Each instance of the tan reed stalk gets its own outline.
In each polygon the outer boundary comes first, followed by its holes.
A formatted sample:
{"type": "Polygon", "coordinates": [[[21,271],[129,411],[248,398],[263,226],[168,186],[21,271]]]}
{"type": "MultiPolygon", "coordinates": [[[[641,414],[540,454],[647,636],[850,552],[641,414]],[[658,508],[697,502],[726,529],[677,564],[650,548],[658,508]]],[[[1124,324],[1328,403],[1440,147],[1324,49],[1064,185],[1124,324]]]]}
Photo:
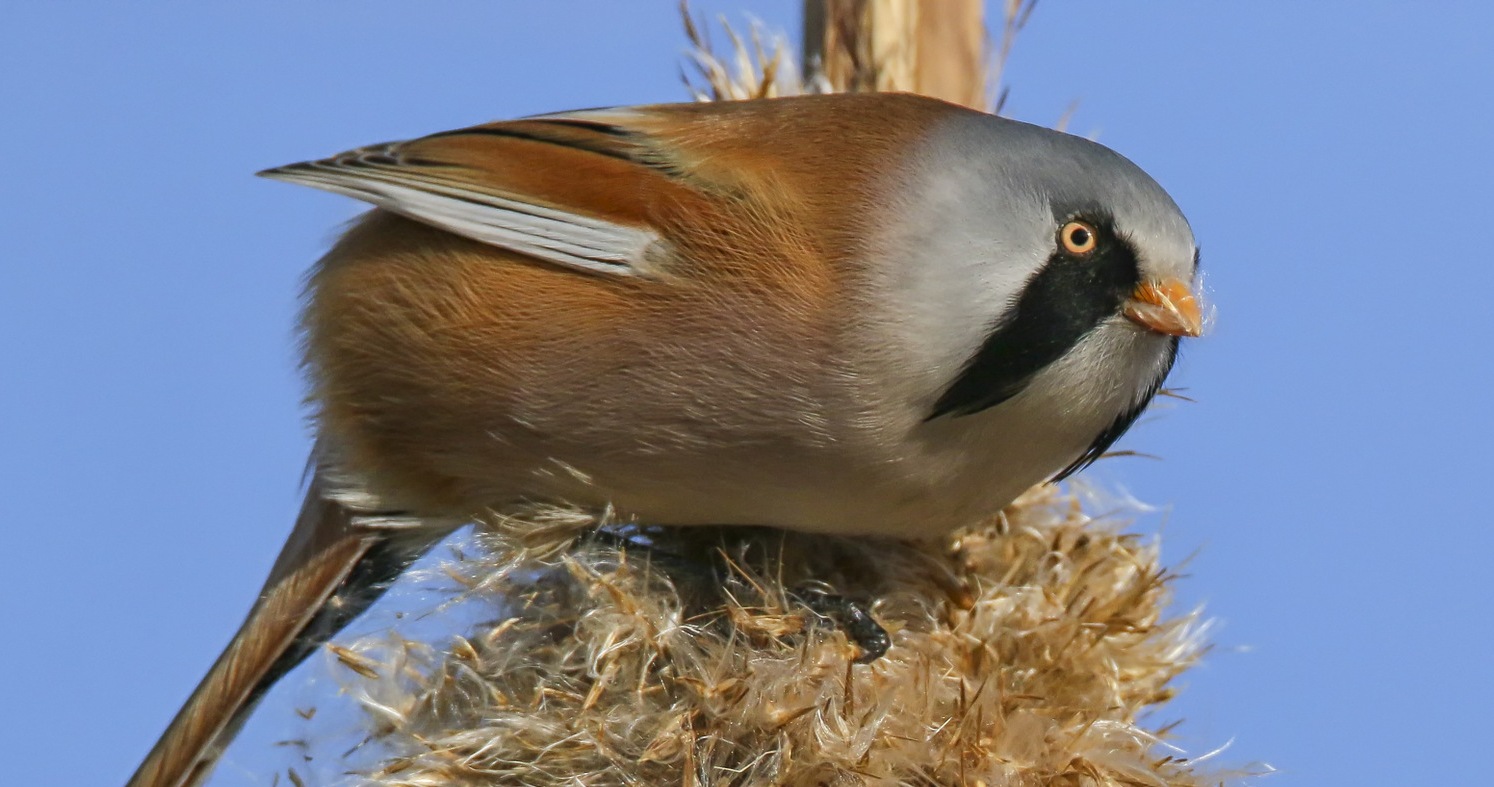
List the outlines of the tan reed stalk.
{"type": "Polygon", "coordinates": [[[805,71],[821,73],[834,90],[848,92],[889,91],[915,92],[984,110],[988,105],[986,82],[988,55],[982,0],[939,0],[933,3],[916,0],[808,0],[803,4],[805,71]]]}

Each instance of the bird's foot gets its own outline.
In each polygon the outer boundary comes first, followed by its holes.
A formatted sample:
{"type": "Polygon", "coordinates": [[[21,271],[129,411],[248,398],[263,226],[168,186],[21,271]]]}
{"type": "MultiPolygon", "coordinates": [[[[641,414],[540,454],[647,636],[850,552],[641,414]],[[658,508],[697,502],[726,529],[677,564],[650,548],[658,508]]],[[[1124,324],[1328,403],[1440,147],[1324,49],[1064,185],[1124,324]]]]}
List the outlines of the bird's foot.
{"type": "Polygon", "coordinates": [[[799,600],[814,614],[837,625],[862,652],[854,662],[865,664],[875,661],[885,654],[891,643],[890,636],[884,627],[874,619],[867,604],[828,591],[821,584],[812,582],[799,585],[793,590],[793,597],[799,600]]]}

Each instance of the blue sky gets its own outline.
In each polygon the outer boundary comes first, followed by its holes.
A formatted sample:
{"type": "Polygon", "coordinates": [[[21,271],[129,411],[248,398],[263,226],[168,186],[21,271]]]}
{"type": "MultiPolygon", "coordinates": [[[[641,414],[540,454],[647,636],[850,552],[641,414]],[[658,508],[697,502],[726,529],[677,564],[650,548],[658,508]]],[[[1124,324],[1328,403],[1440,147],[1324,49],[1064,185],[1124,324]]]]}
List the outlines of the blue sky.
{"type": "MultiPolygon", "coordinates": [[[[1170,561],[1192,556],[1178,592],[1219,619],[1218,646],[1165,716],[1186,716],[1182,739],[1196,754],[1231,740],[1228,762],[1268,761],[1283,771],[1268,784],[1363,785],[1420,783],[1486,747],[1493,530],[1486,523],[1491,382],[1489,303],[1494,277],[1487,223],[1494,210],[1488,144],[1494,133],[1494,4],[1129,2],[1055,1],[1042,3],[1011,60],[1009,115],[1050,124],[1078,99],[1072,130],[1094,134],[1150,171],[1184,207],[1200,239],[1218,328],[1188,348],[1173,381],[1196,399],[1153,415],[1120,446],[1165,458],[1108,460],[1087,475],[1165,508],[1139,526],[1162,531],[1170,561]]],[[[14,4],[0,33],[0,148],[6,152],[0,202],[0,525],[13,551],[3,593],[4,743],[7,784],[116,784],[126,777],[237,626],[292,521],[307,442],[292,331],[300,277],[357,203],[250,177],[257,170],[365,144],[546,110],[683,99],[675,73],[684,47],[672,2],[368,2],[356,3],[160,4],[83,2],[14,4]]],[[[702,10],[746,11],[797,34],[797,2],[698,2],[702,10]]],[[[243,769],[225,768],[216,784],[254,784],[243,769]]]]}

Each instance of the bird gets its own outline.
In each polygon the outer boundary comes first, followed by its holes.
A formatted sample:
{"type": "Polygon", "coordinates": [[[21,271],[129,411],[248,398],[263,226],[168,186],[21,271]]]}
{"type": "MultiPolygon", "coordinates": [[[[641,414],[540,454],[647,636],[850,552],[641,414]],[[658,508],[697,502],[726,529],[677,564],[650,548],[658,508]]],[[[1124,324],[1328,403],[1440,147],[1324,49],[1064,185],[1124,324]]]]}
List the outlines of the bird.
{"type": "Polygon", "coordinates": [[[911,94],[812,95],[743,101],[588,109],[493,122],[266,170],[262,176],[350,196],[374,207],[351,225],[309,275],[301,328],[316,433],[305,500],[296,524],[243,626],[129,782],[129,787],[199,785],[264,691],[368,605],[368,595],[458,526],[519,505],[551,502],[615,512],[616,517],[657,526],[752,525],[831,534],[929,539],[994,515],[1030,486],[1067,477],[1093,462],[1135,423],[1173,368],[1181,339],[1202,334],[1197,242],[1183,213],[1163,188],[1134,163],[1092,140],[911,94]]]}

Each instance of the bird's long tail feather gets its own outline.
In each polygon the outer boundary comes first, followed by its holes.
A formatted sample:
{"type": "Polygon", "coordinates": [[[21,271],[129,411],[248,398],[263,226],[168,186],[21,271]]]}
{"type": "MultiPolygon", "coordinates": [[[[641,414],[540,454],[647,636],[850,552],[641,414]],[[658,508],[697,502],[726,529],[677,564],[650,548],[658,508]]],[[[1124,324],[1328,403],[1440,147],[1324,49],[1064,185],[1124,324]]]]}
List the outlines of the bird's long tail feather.
{"type": "Polygon", "coordinates": [[[386,518],[360,516],[326,495],[326,485],[320,477],[313,479],[294,530],[281,553],[260,596],[237,633],[128,782],[126,787],[193,787],[203,781],[252,709],[271,685],[369,606],[395,576],[448,532],[447,528],[410,527],[414,520],[396,515],[386,518]]]}

